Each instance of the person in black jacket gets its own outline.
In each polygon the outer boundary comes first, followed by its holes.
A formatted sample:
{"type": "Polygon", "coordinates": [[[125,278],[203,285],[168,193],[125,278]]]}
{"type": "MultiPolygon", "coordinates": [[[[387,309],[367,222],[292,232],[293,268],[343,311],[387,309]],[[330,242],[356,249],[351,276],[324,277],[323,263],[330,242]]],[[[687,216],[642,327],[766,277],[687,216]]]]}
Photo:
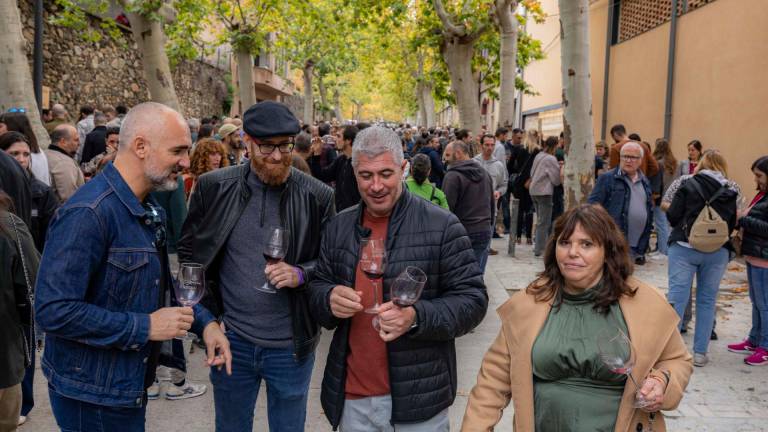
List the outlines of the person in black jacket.
{"type": "Polygon", "coordinates": [[[429,179],[437,188],[442,188],[442,183],[445,172],[445,170],[438,150],[440,145],[438,136],[429,136],[427,139],[426,144],[418,150],[418,153],[426,154],[430,159],[432,168],[430,174],[429,179]]]}
{"type": "Polygon", "coordinates": [[[325,183],[335,183],[335,203],[337,211],[341,211],[360,202],[360,195],[357,188],[357,184],[351,162],[352,145],[358,130],[354,125],[344,126],[342,138],[336,138],[336,149],[340,155],[328,166],[323,168],[321,162],[323,145],[320,140],[312,144],[312,155],[307,161],[314,177],[325,183]]]}
{"type": "Polygon", "coordinates": [[[748,337],[743,342],[728,345],[729,351],[748,355],[743,361],[749,365],[759,366],[768,364],[768,156],[763,156],[754,162],[751,168],[754,174],[758,189],[758,193],[750,204],[745,215],[740,218],[738,223],[742,234],[741,252],[747,263],[747,269],[749,284],[749,296],[752,303],[752,327],[748,337]]]}
{"type": "Polygon", "coordinates": [[[325,413],[334,430],[340,426],[343,431],[391,430],[406,424],[411,431],[448,431],[448,409],[455,399],[457,378],[454,339],[468,332],[480,323],[486,312],[488,299],[482,277],[465,230],[456,216],[445,210],[411,194],[401,184],[404,162],[400,139],[394,131],[380,127],[371,127],[359,133],[355,141],[352,156],[362,203],[344,211],[331,221],[324,235],[315,277],[310,284],[313,313],[324,328],[335,329],[322,382],[321,401],[325,413]],[[381,239],[386,246],[387,262],[383,276],[383,293],[374,299],[372,284],[365,276],[358,260],[362,239],[381,239]],[[417,266],[428,276],[420,299],[413,306],[399,307],[391,303],[388,288],[408,266],[417,266]],[[382,303],[376,315],[366,314],[362,310],[378,302],[382,303]],[[377,315],[381,331],[374,330],[372,320],[377,315]]]}
{"type": "Polygon", "coordinates": [[[232,375],[212,367],[210,374],[214,390],[217,431],[251,431],[256,400],[262,379],[267,382],[270,430],[304,430],[307,397],[316,346],[319,340],[319,326],[310,314],[308,281],[313,278],[323,227],[335,213],[332,188],[292,167],[293,137],[300,131],[299,122],[284,103],[265,101],[251,106],[243,116],[244,140],[251,156],[250,163],[212,171],[201,176],[190,198],[190,206],[178,246],[179,262],[198,262],[206,268],[207,292],[201,303],[219,320],[228,340],[232,356],[232,375]],[[289,230],[287,249],[282,260],[268,265],[265,247],[275,226],[289,230]],[[267,280],[277,288],[269,293],[262,288],[267,280]]]}
{"type": "Polygon", "coordinates": [[[85,164],[89,162],[94,157],[106,151],[106,142],[107,126],[106,128],[107,119],[106,115],[100,112],[96,112],[94,115],[94,129],[86,135],[83,147],[80,163],[85,164]]]}
{"type": "Polygon", "coordinates": [[[34,286],[40,257],[35,249],[32,238],[24,222],[10,211],[13,207],[13,200],[0,188],[0,324],[0,388],[0,431],[14,431],[19,421],[22,399],[21,383],[25,373],[25,368],[31,365],[35,355],[33,325],[31,310],[31,293],[34,286]]]}
{"type": "Polygon", "coordinates": [[[730,241],[726,241],[721,248],[713,252],[703,252],[695,249],[687,242],[691,227],[707,202],[727,224],[730,233],[736,225],[737,201],[740,192],[728,183],[726,161],[720,153],[713,150],[705,152],[697,168],[695,175],[682,181],[680,186],[675,193],[666,215],[673,229],[669,241],[669,262],[668,269],[669,287],[668,298],[682,320],[689,298],[694,275],[697,279],[696,300],[696,319],[694,339],[694,365],[700,367],[708,363],[707,352],[715,316],[716,299],[721,279],[726,269],[732,249],[730,241]]]}
{"type": "Polygon", "coordinates": [[[24,170],[14,158],[0,150],[0,188],[10,195],[14,205],[15,212],[29,227],[31,224],[31,212],[32,202],[30,181],[24,170]]]}

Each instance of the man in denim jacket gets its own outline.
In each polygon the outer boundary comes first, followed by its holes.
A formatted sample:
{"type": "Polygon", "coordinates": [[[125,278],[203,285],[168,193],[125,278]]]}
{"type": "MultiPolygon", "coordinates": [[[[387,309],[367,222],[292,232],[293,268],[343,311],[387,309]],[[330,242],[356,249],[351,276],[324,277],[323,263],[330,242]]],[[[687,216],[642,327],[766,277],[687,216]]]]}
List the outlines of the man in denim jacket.
{"type": "Polygon", "coordinates": [[[176,188],[178,172],[189,165],[190,136],[185,120],[175,111],[158,103],[143,103],[131,110],[124,119],[116,159],[98,176],[77,191],[58,211],[51,224],[37,282],[36,317],[46,336],[46,346],[41,367],[48,380],[52,410],[60,428],[64,430],[144,431],[146,390],[153,381],[161,341],[185,335],[197,317],[195,332],[205,329],[204,336],[212,354],[208,363],[217,366],[227,363],[228,345],[217,325],[203,327],[214,318],[197,307],[193,308],[163,307],[164,293],[171,285],[165,241],[164,212],[149,196],[149,192],[176,188]],[[221,355],[213,360],[217,347],[221,355]]]}

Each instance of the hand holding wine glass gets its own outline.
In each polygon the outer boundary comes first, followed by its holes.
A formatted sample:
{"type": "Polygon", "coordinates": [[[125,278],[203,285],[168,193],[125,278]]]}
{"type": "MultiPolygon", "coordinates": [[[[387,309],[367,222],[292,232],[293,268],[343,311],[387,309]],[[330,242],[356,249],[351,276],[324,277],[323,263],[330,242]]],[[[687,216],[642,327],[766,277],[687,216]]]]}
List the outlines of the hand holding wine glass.
{"type": "Polygon", "coordinates": [[[420,297],[427,280],[426,274],[419,268],[412,266],[408,266],[393,282],[390,287],[390,301],[395,307],[393,312],[391,308],[380,308],[380,314],[372,320],[373,327],[378,331],[382,330],[381,322],[384,323],[383,329],[387,334],[393,331],[400,332],[408,328],[403,328],[405,323],[409,328],[413,320],[407,323],[401,322],[403,318],[401,309],[410,307],[417,302],[420,297]]]}
{"type": "Polygon", "coordinates": [[[600,359],[613,373],[626,375],[634,385],[636,390],[636,397],[634,405],[637,408],[644,408],[652,403],[646,399],[640,391],[640,387],[631,373],[636,363],[636,352],[629,338],[622,330],[615,328],[608,328],[597,334],[597,343],[600,359]]]}
{"type": "MultiPolygon", "coordinates": [[[[287,252],[289,240],[289,236],[288,231],[281,227],[271,227],[268,231],[268,236],[263,249],[263,255],[268,265],[276,264],[282,261],[287,252]]],[[[268,278],[263,285],[255,287],[257,290],[266,293],[273,294],[277,293],[276,287],[270,283],[268,278]]]]}
{"type": "MultiPolygon", "coordinates": [[[[198,303],[204,294],[205,290],[205,271],[203,265],[196,263],[182,263],[177,274],[177,279],[173,285],[176,299],[178,303],[184,307],[192,308],[198,303]]],[[[176,337],[176,339],[185,339],[182,337],[176,337]]]]}

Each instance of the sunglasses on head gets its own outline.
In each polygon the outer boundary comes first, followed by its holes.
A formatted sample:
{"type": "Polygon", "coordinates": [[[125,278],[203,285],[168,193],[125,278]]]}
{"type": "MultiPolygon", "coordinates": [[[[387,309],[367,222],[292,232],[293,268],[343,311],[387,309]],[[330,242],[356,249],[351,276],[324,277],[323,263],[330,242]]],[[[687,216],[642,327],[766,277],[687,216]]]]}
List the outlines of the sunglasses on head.
{"type": "Polygon", "coordinates": [[[26,109],[25,108],[17,107],[13,107],[15,108],[11,108],[6,112],[11,113],[26,113],[26,109]]]}

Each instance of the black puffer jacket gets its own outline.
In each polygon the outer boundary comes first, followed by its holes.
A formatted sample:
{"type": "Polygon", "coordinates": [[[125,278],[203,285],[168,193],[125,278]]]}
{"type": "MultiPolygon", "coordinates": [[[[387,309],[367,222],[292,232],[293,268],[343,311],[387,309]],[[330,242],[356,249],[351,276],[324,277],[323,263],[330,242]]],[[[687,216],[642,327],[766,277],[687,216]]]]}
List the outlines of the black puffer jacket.
{"type": "Polygon", "coordinates": [[[743,230],[742,250],[741,248],[742,255],[765,259],[768,259],[768,194],[766,194],[752,207],[748,214],[743,217],[739,220],[739,225],[743,230]]]}
{"type": "MultiPolygon", "coordinates": [[[[199,262],[206,267],[207,291],[201,302],[213,315],[219,317],[224,313],[221,292],[218,286],[219,267],[223,248],[236,223],[246,207],[251,194],[246,181],[251,164],[243,164],[206,173],[199,178],[194,192],[191,196],[189,210],[178,246],[179,262],[199,262]]],[[[289,247],[284,261],[303,270],[308,282],[313,277],[323,227],[335,213],[332,188],[292,167],[290,176],[284,186],[280,202],[280,218],[291,233],[289,247]]],[[[289,291],[293,334],[294,357],[301,359],[313,352],[319,340],[319,328],[309,312],[308,283],[289,291]]],[[[254,245],[254,254],[262,253],[258,245],[254,245]]]]}
{"type": "MultiPolygon", "coordinates": [[[[721,188],[721,183],[707,174],[699,173],[685,180],[677,191],[667,212],[667,217],[673,229],[669,241],[670,245],[678,241],[686,242],[692,226],[705,204],[704,198],[697,191],[693,182],[697,182],[708,200],[721,188]]],[[[738,193],[732,189],[728,189],[719,195],[715,201],[710,203],[712,207],[728,225],[729,232],[733,230],[736,224],[737,201],[738,193]]],[[[729,240],[724,246],[730,250],[734,250],[729,240]]]]}
{"type": "MultiPolygon", "coordinates": [[[[387,234],[388,263],[384,277],[384,301],[389,301],[389,284],[409,265],[419,266],[429,278],[420,299],[415,305],[418,327],[387,345],[392,408],[391,423],[410,423],[426,421],[451,405],[456,395],[457,377],[454,339],[468,332],[480,323],[486,312],[488,300],[481,273],[464,228],[454,215],[404,190],[390,217],[387,234]]],[[[350,320],[332,316],[329,301],[331,290],[337,285],[354,286],[360,240],[370,232],[360,224],[363,208],[362,203],[339,214],[328,226],[323,238],[315,278],[310,285],[313,311],[321,325],[329,329],[336,329],[330,349],[322,385],[321,400],[324,411],[334,429],[339,425],[345,399],[346,364],[349,342],[350,320]]]]}

